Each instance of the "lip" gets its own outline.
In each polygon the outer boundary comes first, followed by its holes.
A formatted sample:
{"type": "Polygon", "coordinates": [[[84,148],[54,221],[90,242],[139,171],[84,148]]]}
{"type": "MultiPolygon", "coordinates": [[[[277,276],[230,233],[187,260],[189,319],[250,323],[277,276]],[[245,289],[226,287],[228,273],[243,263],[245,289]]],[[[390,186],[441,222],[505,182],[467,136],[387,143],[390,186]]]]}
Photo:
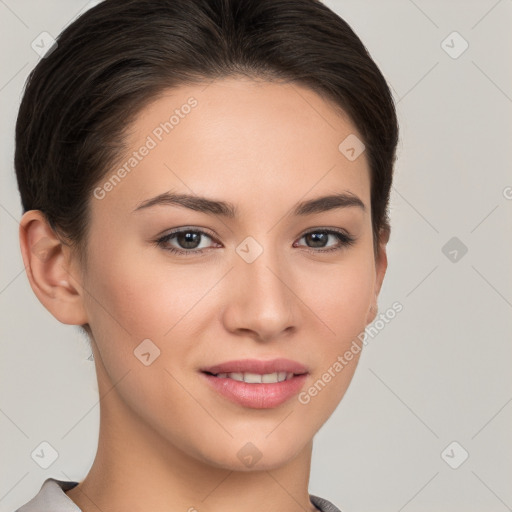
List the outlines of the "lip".
{"type": "Polygon", "coordinates": [[[223,373],[243,373],[247,372],[263,374],[267,373],[282,372],[293,373],[298,375],[308,373],[308,369],[303,365],[293,360],[281,358],[270,360],[247,359],[239,360],[232,360],[209,367],[201,368],[201,372],[206,372],[214,374],[223,373]]]}
{"type": "Polygon", "coordinates": [[[250,359],[230,361],[201,369],[201,376],[205,379],[209,386],[229,400],[245,407],[256,409],[268,409],[278,407],[300,392],[309,374],[308,369],[298,362],[282,358],[271,360],[262,360],[250,359]],[[213,374],[226,373],[244,373],[246,372],[262,374],[280,372],[295,373],[289,380],[273,383],[249,383],[237,381],[230,378],[217,377],[213,374]]]}

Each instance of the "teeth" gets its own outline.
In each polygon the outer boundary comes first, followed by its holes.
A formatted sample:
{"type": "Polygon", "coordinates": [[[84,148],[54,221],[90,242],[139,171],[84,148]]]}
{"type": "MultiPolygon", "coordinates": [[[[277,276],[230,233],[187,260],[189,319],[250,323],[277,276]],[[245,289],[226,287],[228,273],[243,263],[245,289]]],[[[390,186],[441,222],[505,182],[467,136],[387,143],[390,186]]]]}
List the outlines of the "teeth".
{"type": "Polygon", "coordinates": [[[220,373],[215,376],[221,378],[230,378],[241,382],[252,383],[275,383],[280,382],[291,379],[294,375],[293,372],[277,372],[265,374],[259,374],[247,372],[243,373],[238,373],[235,372],[231,373],[220,373]]]}
{"type": "Polygon", "coordinates": [[[262,381],[262,376],[261,374],[249,373],[247,372],[243,374],[243,381],[247,383],[261,383],[262,381]]]}

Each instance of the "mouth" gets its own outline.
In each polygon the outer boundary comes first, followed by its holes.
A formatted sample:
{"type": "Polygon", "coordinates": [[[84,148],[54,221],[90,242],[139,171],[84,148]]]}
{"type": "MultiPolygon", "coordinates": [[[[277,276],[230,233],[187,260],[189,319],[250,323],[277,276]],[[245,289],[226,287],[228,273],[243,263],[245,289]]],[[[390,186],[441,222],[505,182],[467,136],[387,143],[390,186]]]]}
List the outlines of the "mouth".
{"type": "Polygon", "coordinates": [[[245,360],[231,361],[200,370],[211,387],[227,399],[245,407],[260,409],[277,407],[285,402],[298,393],[303,386],[309,372],[306,367],[294,361],[286,359],[275,359],[270,361],[258,360],[245,360]]]}

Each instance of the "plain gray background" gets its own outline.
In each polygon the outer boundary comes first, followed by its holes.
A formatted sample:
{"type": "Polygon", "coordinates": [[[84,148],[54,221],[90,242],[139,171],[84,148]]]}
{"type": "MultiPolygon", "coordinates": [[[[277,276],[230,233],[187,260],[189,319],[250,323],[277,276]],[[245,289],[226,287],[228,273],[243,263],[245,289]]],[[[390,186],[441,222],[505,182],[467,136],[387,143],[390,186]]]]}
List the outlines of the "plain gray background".
{"type": "MultiPolygon", "coordinates": [[[[331,0],[325,2],[353,27],[388,80],[397,103],[401,133],[391,206],[392,235],[388,248],[389,267],[378,305],[382,313],[398,300],[404,309],[365,346],[355,377],[338,409],[316,436],[309,492],[329,499],[344,511],[512,511],[512,380],[511,376],[512,280],[512,159],[512,0],[447,1],[407,0],[331,0]]],[[[25,78],[40,58],[30,45],[43,31],[55,36],[89,4],[82,0],[0,0],[1,67],[0,88],[1,158],[0,221],[1,239],[0,292],[2,356],[1,361],[0,431],[1,449],[0,511],[11,512],[36,494],[45,478],[82,480],[93,461],[97,442],[99,410],[94,368],[87,345],[76,328],[59,324],[38,301],[29,286],[19,249],[18,224],[22,212],[13,169],[14,126],[25,78]],[[58,458],[47,470],[37,466],[30,454],[45,440],[58,451],[58,458]]]]}

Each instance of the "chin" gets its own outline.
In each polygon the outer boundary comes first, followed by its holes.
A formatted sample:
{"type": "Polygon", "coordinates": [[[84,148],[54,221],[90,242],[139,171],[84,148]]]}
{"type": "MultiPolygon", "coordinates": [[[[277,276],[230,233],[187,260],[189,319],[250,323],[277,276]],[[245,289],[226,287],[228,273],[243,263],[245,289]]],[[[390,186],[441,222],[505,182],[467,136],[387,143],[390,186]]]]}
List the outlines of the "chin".
{"type": "Polygon", "coordinates": [[[240,438],[231,439],[227,442],[215,442],[216,448],[212,452],[212,446],[205,447],[200,453],[200,458],[212,466],[232,471],[261,471],[277,469],[289,463],[303,451],[310,439],[304,439],[302,443],[292,441],[290,437],[275,435],[275,439],[265,438],[268,433],[257,437],[253,435],[250,439],[241,441],[240,438]]]}

